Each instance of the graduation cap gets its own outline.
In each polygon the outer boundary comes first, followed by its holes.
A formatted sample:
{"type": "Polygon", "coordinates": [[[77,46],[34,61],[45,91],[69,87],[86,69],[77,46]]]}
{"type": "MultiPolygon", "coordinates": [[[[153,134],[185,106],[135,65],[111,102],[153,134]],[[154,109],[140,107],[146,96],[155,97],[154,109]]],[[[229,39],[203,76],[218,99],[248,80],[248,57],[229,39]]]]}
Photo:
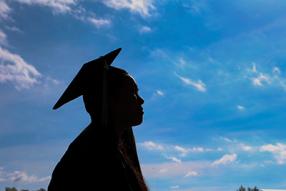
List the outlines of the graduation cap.
{"type": "Polygon", "coordinates": [[[63,105],[77,98],[87,92],[90,87],[90,79],[91,79],[101,71],[100,76],[102,79],[102,104],[102,109],[104,114],[106,109],[106,94],[107,84],[106,75],[107,71],[114,60],[121,50],[121,48],[117,49],[112,51],[103,56],[100,57],[84,64],[80,70],[68,86],[62,95],[53,107],[53,109],[57,109],[63,105]]]}

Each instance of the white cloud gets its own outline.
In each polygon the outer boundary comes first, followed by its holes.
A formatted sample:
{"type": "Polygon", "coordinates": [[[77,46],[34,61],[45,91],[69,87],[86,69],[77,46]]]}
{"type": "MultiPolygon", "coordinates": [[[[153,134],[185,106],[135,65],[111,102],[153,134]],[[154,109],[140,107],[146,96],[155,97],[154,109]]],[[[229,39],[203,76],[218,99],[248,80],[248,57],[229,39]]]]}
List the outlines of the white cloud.
{"type": "MultiPolygon", "coordinates": [[[[200,147],[186,147],[178,145],[168,144],[162,144],[156,143],[152,141],[146,141],[142,143],[139,145],[145,149],[152,151],[158,151],[165,156],[168,155],[176,155],[177,158],[187,156],[190,152],[195,153],[199,153],[215,151],[220,151],[219,149],[215,149],[200,147]]],[[[166,158],[170,159],[171,158],[165,157],[166,158]]]]}
{"type": "Polygon", "coordinates": [[[220,137],[218,138],[226,142],[231,143],[236,142],[236,140],[233,140],[227,137],[220,137]]]}
{"type": "Polygon", "coordinates": [[[187,64],[186,60],[184,58],[180,57],[178,60],[178,61],[177,65],[182,68],[184,68],[187,64]]]}
{"type": "Polygon", "coordinates": [[[111,24],[111,20],[107,19],[98,18],[92,17],[88,17],[87,19],[90,23],[99,28],[99,27],[110,26],[111,24]]]}
{"type": "Polygon", "coordinates": [[[11,10],[11,9],[5,1],[0,1],[0,19],[3,18],[4,19],[8,18],[8,15],[11,10]]]}
{"type": "Polygon", "coordinates": [[[276,66],[272,68],[272,71],[266,72],[262,72],[258,71],[257,66],[256,68],[256,63],[252,63],[252,67],[247,69],[247,75],[248,75],[250,80],[251,80],[252,85],[259,87],[264,87],[262,86],[270,85],[278,87],[281,87],[286,90],[286,80],[280,76],[281,72],[280,68],[276,66]]]}
{"type": "Polygon", "coordinates": [[[252,146],[244,144],[245,143],[241,143],[240,142],[239,147],[242,151],[249,152],[254,151],[254,148],[252,146]]]}
{"type": "Polygon", "coordinates": [[[161,90],[156,90],[155,94],[158,96],[164,96],[166,94],[161,90]]]}
{"type": "Polygon", "coordinates": [[[148,150],[161,151],[165,150],[164,146],[160,144],[155,143],[155,142],[150,141],[146,141],[142,143],[141,142],[141,146],[148,150]]]}
{"type": "Polygon", "coordinates": [[[191,171],[187,172],[188,173],[184,176],[187,177],[192,177],[197,176],[200,174],[198,172],[194,171],[191,171]]]}
{"type": "Polygon", "coordinates": [[[174,148],[175,151],[179,152],[181,156],[186,156],[190,151],[190,149],[182,147],[182,146],[175,145],[174,148]]]}
{"type": "Polygon", "coordinates": [[[189,150],[192,152],[205,152],[212,151],[212,149],[205,148],[201,147],[194,147],[189,150]]]}
{"type": "Polygon", "coordinates": [[[180,177],[188,177],[185,175],[192,176],[199,176],[199,173],[200,169],[205,169],[210,167],[209,163],[205,162],[180,162],[182,163],[166,162],[168,163],[148,164],[142,164],[142,167],[143,173],[146,177],[151,178],[161,178],[180,177]]]}
{"type": "Polygon", "coordinates": [[[241,105],[237,105],[237,109],[240,111],[244,111],[245,109],[245,107],[241,105]]]}
{"type": "Polygon", "coordinates": [[[188,78],[178,75],[177,75],[179,78],[184,84],[193,86],[195,89],[201,92],[205,92],[207,91],[206,86],[207,85],[200,80],[196,81],[196,82],[188,78]]]}
{"type": "Polygon", "coordinates": [[[263,191],[286,191],[286,189],[260,189],[263,191]]]}
{"type": "Polygon", "coordinates": [[[103,3],[107,6],[117,10],[123,9],[127,9],[132,12],[135,13],[137,13],[144,17],[149,16],[151,15],[151,11],[155,9],[154,1],[152,0],[104,0],[103,3]]]}
{"type": "Polygon", "coordinates": [[[72,10],[71,6],[76,5],[77,1],[78,0],[16,0],[17,2],[25,4],[32,5],[46,6],[52,8],[55,12],[60,13],[66,13],[71,11],[72,10]]]}
{"type": "Polygon", "coordinates": [[[271,80],[269,76],[265,74],[261,73],[257,76],[252,78],[251,81],[252,79],[252,84],[255,86],[264,86],[266,84],[270,84],[271,82],[271,80]]]}
{"type": "Polygon", "coordinates": [[[0,29],[0,45],[4,45],[7,44],[7,37],[5,33],[0,29]]]}
{"type": "Polygon", "coordinates": [[[41,73],[33,66],[25,62],[25,60],[19,55],[12,53],[7,50],[0,47],[0,81],[1,83],[10,82],[14,84],[17,89],[29,88],[38,83],[39,83],[39,78],[41,77],[41,73]]]}
{"type": "Polygon", "coordinates": [[[201,147],[197,147],[185,148],[181,146],[175,145],[174,148],[175,151],[179,152],[179,154],[182,158],[183,157],[190,153],[190,152],[195,153],[200,153],[214,151],[214,149],[207,148],[201,147]]]}
{"type": "Polygon", "coordinates": [[[79,5],[79,0],[15,0],[19,3],[21,3],[29,5],[34,5],[43,6],[51,8],[54,12],[59,13],[69,13],[75,18],[81,21],[88,23],[90,23],[98,28],[109,26],[111,25],[112,21],[109,19],[99,18],[95,17],[93,13],[89,11],[87,11],[84,7],[80,6],[79,5]]]}
{"type": "Polygon", "coordinates": [[[254,61],[252,64],[252,67],[250,71],[254,73],[258,72],[257,71],[256,64],[254,61]]]}
{"type": "Polygon", "coordinates": [[[15,170],[17,171],[9,172],[5,171],[4,168],[1,168],[0,171],[0,182],[16,182],[29,183],[46,182],[50,180],[50,176],[40,178],[34,175],[29,175],[27,172],[23,171],[15,170]]]}
{"type": "Polygon", "coordinates": [[[146,26],[141,26],[143,27],[140,27],[139,31],[141,34],[148,33],[152,32],[152,29],[150,27],[146,26]]]}
{"type": "Polygon", "coordinates": [[[229,164],[233,162],[237,159],[237,154],[233,153],[235,154],[227,154],[223,155],[220,159],[216,160],[211,164],[213,165],[224,165],[229,164]]]}
{"type": "Polygon", "coordinates": [[[286,144],[278,143],[274,144],[276,145],[272,144],[269,144],[261,146],[260,149],[261,152],[269,152],[273,154],[275,158],[277,163],[282,165],[286,163],[286,144]]]}
{"type": "Polygon", "coordinates": [[[168,159],[172,161],[177,163],[181,163],[182,161],[176,157],[172,156],[168,157],[165,157],[168,159]]]}

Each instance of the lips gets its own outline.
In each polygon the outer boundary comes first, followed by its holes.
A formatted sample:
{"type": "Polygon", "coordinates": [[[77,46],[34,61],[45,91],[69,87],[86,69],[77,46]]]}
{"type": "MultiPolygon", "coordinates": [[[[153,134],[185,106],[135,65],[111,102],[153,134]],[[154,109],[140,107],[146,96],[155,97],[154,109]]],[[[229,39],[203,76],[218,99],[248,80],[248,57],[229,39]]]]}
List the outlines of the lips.
{"type": "Polygon", "coordinates": [[[140,108],[138,111],[143,114],[144,112],[143,108],[140,108]]]}

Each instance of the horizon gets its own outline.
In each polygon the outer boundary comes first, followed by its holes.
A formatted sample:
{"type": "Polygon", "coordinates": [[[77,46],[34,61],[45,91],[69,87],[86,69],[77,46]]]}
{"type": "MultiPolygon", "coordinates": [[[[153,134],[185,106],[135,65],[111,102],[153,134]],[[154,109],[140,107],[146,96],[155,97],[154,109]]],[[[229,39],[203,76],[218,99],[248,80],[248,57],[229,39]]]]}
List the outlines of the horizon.
{"type": "Polygon", "coordinates": [[[80,0],[31,1],[27,0],[2,0],[0,4],[0,122],[0,191],[7,187],[15,187],[19,189],[46,189],[53,169],[71,142],[91,122],[80,97],[55,111],[51,109],[83,64],[120,47],[122,51],[113,62],[114,66],[125,69],[137,82],[140,94],[144,99],[144,122],[134,129],[139,159],[143,174],[151,191],[226,191],[238,189],[240,185],[272,191],[286,190],[286,140],[285,136],[286,98],[286,21],[286,1],[255,0],[251,1],[241,0],[231,2],[227,0],[214,1],[200,0],[165,0],[160,2],[153,0],[80,0]]]}

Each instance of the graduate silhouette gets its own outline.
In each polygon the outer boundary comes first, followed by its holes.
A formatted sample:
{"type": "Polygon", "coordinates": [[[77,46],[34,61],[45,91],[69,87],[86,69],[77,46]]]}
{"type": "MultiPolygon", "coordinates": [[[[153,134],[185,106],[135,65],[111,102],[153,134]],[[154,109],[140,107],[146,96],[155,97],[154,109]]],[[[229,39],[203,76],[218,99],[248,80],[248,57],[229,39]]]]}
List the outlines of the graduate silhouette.
{"type": "Polygon", "coordinates": [[[145,101],[138,95],[138,88],[134,79],[125,70],[111,66],[112,62],[122,49],[120,48],[83,65],[78,73],[64,92],[53,108],[56,109],[68,102],[82,95],[87,112],[91,115],[91,122],[70,145],[54,169],[51,180],[48,187],[48,191],[71,191],[75,190],[84,191],[95,191],[99,190],[110,191],[114,190],[123,191],[146,191],[148,190],[142,174],[137,154],[135,141],[132,129],[132,127],[141,124],[143,119],[143,110],[142,105],[145,101]]]}

